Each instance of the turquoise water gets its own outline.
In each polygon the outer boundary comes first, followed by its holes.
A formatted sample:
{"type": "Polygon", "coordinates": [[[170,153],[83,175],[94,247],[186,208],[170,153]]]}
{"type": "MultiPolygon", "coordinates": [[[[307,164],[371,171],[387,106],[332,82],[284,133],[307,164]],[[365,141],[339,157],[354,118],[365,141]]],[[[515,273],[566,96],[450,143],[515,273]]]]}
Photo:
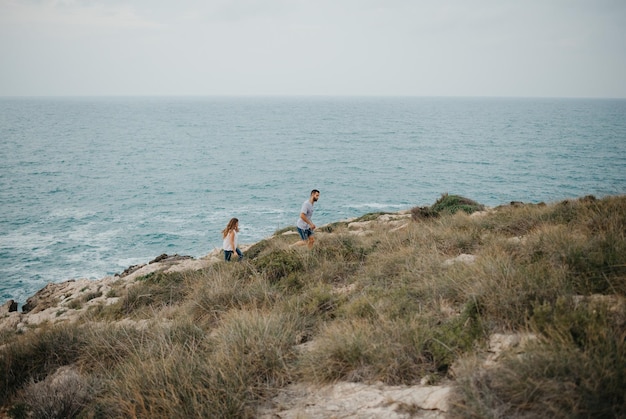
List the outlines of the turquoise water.
{"type": "Polygon", "coordinates": [[[165,253],[200,257],[221,246],[220,232],[232,216],[240,218],[242,243],[252,243],[295,223],[300,206],[314,187],[322,191],[313,220],[319,225],[375,211],[393,211],[434,203],[444,192],[459,194],[491,206],[515,201],[550,202],[592,194],[599,197],[626,193],[626,100],[453,98],[335,98],[327,97],[269,98],[214,98],[0,98],[0,301],[14,299],[22,303],[45,284],[75,278],[102,278],[165,253]]]}

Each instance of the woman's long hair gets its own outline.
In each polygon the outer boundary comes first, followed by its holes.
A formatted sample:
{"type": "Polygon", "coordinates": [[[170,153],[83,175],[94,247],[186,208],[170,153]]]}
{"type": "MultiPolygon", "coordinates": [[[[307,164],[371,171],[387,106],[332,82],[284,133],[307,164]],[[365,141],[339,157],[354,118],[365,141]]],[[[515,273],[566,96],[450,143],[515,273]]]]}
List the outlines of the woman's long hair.
{"type": "Polygon", "coordinates": [[[239,231],[238,224],[239,220],[236,218],[232,218],[229,222],[224,230],[222,230],[223,238],[225,238],[232,230],[239,231]]]}

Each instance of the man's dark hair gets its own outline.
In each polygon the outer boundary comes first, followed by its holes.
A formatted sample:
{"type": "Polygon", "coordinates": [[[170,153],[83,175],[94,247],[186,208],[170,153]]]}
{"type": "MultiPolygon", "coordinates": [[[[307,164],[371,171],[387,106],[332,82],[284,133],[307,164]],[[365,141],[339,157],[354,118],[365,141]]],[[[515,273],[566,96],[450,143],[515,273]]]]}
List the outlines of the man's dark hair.
{"type": "Polygon", "coordinates": [[[312,195],[316,193],[319,193],[319,190],[315,189],[312,190],[310,195],[312,195]]]}

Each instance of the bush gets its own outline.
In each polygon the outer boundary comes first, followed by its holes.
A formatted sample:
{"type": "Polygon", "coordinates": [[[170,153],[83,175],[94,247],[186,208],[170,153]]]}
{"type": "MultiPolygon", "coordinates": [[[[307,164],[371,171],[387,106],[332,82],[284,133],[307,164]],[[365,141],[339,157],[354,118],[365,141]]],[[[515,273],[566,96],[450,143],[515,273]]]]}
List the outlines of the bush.
{"type": "Polygon", "coordinates": [[[24,412],[13,416],[54,419],[78,418],[84,410],[88,407],[98,391],[98,387],[90,376],[83,376],[77,370],[70,367],[62,367],[43,381],[36,382],[32,379],[22,392],[19,399],[18,406],[23,406],[24,412]]]}
{"type": "Polygon", "coordinates": [[[160,308],[167,305],[171,306],[179,303],[186,298],[188,290],[184,273],[169,273],[155,272],[140,278],[133,286],[129,287],[125,296],[121,297],[115,307],[119,307],[118,318],[136,313],[146,308],[160,308]]]}
{"type": "Polygon", "coordinates": [[[31,333],[26,335],[18,336],[0,350],[0,404],[7,402],[12,395],[26,383],[32,381],[37,382],[42,380],[61,366],[72,364],[78,360],[86,344],[84,329],[74,325],[60,325],[47,328],[38,333],[31,333]]]}
{"type": "Polygon", "coordinates": [[[468,214],[478,211],[484,210],[484,206],[470,199],[456,195],[449,195],[445,192],[431,207],[416,207],[412,208],[411,212],[413,219],[419,220],[420,219],[436,217],[445,214],[453,214],[459,211],[462,211],[468,214]]]}
{"type": "Polygon", "coordinates": [[[293,250],[276,250],[259,257],[254,261],[255,266],[262,272],[265,277],[270,283],[275,284],[286,279],[288,283],[291,278],[291,281],[298,289],[301,284],[297,280],[297,275],[303,271],[305,267],[302,257],[299,253],[293,250]]]}
{"type": "Polygon", "coordinates": [[[484,210],[484,206],[470,199],[456,195],[449,195],[446,193],[439,198],[431,208],[437,214],[448,213],[453,214],[459,211],[463,211],[469,214],[478,211],[484,210]]]}
{"type": "Polygon", "coordinates": [[[313,253],[320,259],[331,260],[336,263],[346,264],[352,262],[363,262],[368,252],[368,250],[362,246],[354,236],[343,234],[336,234],[331,237],[325,238],[318,243],[313,249],[313,253]]]}

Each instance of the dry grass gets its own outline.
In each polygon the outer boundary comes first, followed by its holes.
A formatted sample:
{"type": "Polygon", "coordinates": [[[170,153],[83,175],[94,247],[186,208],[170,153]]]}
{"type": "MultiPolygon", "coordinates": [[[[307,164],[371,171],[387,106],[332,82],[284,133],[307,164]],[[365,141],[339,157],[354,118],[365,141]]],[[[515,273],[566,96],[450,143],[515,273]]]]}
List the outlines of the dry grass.
{"type": "MultiPolygon", "coordinates": [[[[452,380],[456,388],[451,417],[618,417],[626,414],[626,236],[626,197],[608,197],[601,200],[589,197],[554,204],[505,206],[474,216],[465,207],[454,213],[445,209],[413,211],[428,217],[417,217],[406,228],[395,230],[386,224],[373,225],[368,235],[355,235],[345,223],[336,223],[320,234],[314,249],[290,248],[295,236],[277,235],[251,247],[243,264],[218,263],[202,271],[147,275],[127,290],[117,289],[118,303],[89,311],[77,324],[43,327],[40,331],[4,337],[11,341],[0,348],[0,404],[14,417],[254,417],[256,406],[293,381],[324,383],[340,380],[412,385],[427,377],[429,382],[452,380]],[[533,332],[540,338],[520,354],[505,356],[495,367],[483,368],[484,353],[491,333],[533,332]],[[474,256],[471,262],[445,262],[464,254],[474,256]],[[63,367],[72,371],[59,379],[63,367]]],[[[376,220],[379,213],[362,217],[362,221],[376,220]]]]}

